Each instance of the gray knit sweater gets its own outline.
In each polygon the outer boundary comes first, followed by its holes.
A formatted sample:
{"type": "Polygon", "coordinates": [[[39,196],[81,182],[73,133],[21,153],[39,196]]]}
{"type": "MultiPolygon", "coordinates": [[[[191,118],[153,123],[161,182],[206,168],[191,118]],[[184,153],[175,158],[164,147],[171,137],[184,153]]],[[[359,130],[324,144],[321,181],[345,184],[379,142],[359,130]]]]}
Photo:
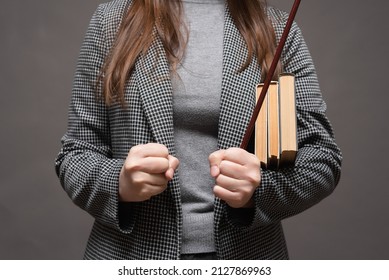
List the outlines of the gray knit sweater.
{"type": "Polygon", "coordinates": [[[214,197],[213,192],[214,180],[210,175],[208,158],[209,154],[217,150],[217,136],[219,116],[219,109],[222,75],[222,61],[225,0],[183,0],[185,16],[189,27],[189,39],[184,58],[175,75],[172,76],[173,90],[174,126],[174,133],[177,156],[180,161],[179,174],[182,197],[183,213],[183,225],[182,254],[211,252],[215,251],[213,228],[213,207],[214,197]]]}

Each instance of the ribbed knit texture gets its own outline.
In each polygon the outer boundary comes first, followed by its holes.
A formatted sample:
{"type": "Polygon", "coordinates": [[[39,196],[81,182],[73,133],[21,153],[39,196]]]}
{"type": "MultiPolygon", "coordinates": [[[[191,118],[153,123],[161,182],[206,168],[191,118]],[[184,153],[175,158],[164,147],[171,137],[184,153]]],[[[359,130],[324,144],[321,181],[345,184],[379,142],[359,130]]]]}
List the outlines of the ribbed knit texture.
{"type": "Polygon", "coordinates": [[[214,180],[210,175],[208,158],[209,154],[217,150],[217,137],[222,76],[222,62],[224,15],[225,7],[224,0],[190,0],[184,1],[184,10],[189,30],[189,40],[184,58],[175,75],[172,76],[173,90],[174,134],[177,157],[180,159],[179,174],[182,197],[183,217],[183,232],[181,253],[202,253],[215,251],[214,236],[214,216],[213,212],[214,202],[213,188],[214,180]]]}

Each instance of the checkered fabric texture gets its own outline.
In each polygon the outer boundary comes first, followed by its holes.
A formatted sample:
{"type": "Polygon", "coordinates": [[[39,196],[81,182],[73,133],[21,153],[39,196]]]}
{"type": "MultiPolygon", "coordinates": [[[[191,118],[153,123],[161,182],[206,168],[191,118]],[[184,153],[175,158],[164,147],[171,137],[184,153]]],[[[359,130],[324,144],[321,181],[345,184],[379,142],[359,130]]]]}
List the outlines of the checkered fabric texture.
{"type": "MultiPolygon", "coordinates": [[[[123,15],[131,5],[131,1],[116,0],[99,6],[92,18],[83,43],[76,71],[69,113],[68,129],[62,140],[62,148],[56,160],[56,171],[63,187],[74,203],[94,217],[95,221],[85,252],[84,259],[178,259],[180,255],[182,216],[179,181],[176,174],[165,192],[144,202],[136,203],[123,203],[118,201],[118,180],[121,168],[130,148],[135,145],[156,142],[166,145],[174,156],[172,93],[168,64],[162,44],[157,37],[148,53],[138,59],[134,72],[127,82],[125,99],[129,106],[123,108],[118,104],[108,107],[97,97],[96,82],[105,59],[113,43],[123,15]]],[[[247,218],[247,212],[231,208],[216,198],[214,230],[218,259],[288,259],[288,254],[281,224],[283,219],[297,214],[316,204],[332,192],[340,179],[341,154],[335,142],[331,126],[325,115],[326,106],[322,98],[312,60],[299,28],[294,23],[289,36],[281,59],[286,71],[296,74],[298,134],[299,149],[295,167],[276,171],[262,170],[262,181],[255,193],[255,207],[247,218]]],[[[247,56],[245,44],[226,7],[225,20],[222,92],[218,143],[220,148],[239,147],[255,105],[255,89],[261,78],[260,68],[254,59],[246,71],[238,72],[247,56]]],[[[268,7],[268,15],[272,20],[277,37],[280,38],[288,15],[276,9],[268,7]]]]}

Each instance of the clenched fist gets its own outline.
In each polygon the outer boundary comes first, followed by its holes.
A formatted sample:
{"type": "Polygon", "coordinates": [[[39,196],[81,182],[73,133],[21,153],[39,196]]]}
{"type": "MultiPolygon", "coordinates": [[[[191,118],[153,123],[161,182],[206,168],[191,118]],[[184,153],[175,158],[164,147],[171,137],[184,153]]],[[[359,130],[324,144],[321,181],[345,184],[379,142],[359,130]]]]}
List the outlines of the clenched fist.
{"type": "Polygon", "coordinates": [[[253,194],[256,188],[259,186],[261,178],[260,167],[260,162],[256,156],[240,148],[232,148],[225,150],[220,150],[213,153],[209,156],[210,168],[211,176],[215,178],[216,184],[214,187],[214,195],[225,201],[230,206],[234,208],[250,207],[254,205],[253,198],[253,194]]]}
{"type": "Polygon", "coordinates": [[[138,202],[147,200],[154,196],[163,192],[167,187],[168,182],[172,179],[175,171],[179,164],[178,159],[170,155],[166,146],[155,143],[150,143],[148,144],[135,146],[131,148],[120,173],[119,182],[119,200],[127,202],[138,202]]]}

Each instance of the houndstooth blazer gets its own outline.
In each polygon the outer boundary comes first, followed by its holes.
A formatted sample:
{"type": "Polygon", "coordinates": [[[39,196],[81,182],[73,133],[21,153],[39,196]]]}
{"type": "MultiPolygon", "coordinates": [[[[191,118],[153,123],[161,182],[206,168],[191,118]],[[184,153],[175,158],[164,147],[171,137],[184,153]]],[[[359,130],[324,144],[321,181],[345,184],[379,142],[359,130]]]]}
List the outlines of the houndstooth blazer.
{"type": "MultiPolygon", "coordinates": [[[[172,89],[167,58],[158,54],[164,53],[162,43],[156,39],[146,56],[139,57],[134,71],[127,83],[125,97],[128,107],[124,108],[117,104],[108,107],[96,97],[96,81],[106,56],[112,45],[123,15],[131,3],[127,0],[116,0],[99,6],[92,18],[80,54],[69,112],[68,130],[62,139],[62,148],[56,160],[56,171],[63,187],[74,203],[92,215],[95,219],[84,257],[88,259],[179,259],[181,238],[182,216],[179,181],[176,173],[165,192],[144,202],[136,203],[123,203],[118,201],[118,183],[119,173],[130,148],[136,145],[154,142],[165,144],[174,156],[172,89]]],[[[333,191],[340,177],[341,154],[335,142],[331,126],[325,115],[326,106],[321,95],[313,63],[299,28],[294,23],[282,56],[282,62],[286,71],[296,74],[298,133],[299,149],[295,167],[276,171],[262,170],[262,182],[255,192],[255,208],[249,212],[231,208],[215,197],[214,207],[214,233],[218,259],[288,259],[288,254],[281,224],[283,219],[299,213],[319,202],[333,191]]],[[[220,103],[221,107],[218,136],[218,145],[220,149],[239,146],[255,105],[255,89],[260,80],[260,69],[254,60],[244,72],[238,72],[247,55],[245,44],[226,7],[225,18],[222,92],[220,103]]],[[[288,14],[270,7],[267,12],[272,19],[278,39],[281,35],[288,14]]]]}

